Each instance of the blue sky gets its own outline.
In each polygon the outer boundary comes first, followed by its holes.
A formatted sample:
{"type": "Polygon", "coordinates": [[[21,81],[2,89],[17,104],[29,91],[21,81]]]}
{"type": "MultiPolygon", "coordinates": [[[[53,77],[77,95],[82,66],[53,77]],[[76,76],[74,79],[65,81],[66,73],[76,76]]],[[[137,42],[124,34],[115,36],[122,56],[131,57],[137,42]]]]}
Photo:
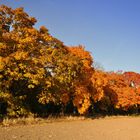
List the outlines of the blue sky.
{"type": "Polygon", "coordinates": [[[49,30],[51,34],[62,41],[67,45],[77,45],[81,44],[85,46],[86,50],[90,51],[95,61],[99,63],[103,66],[106,71],[115,71],[119,70],[140,72],[140,62],[139,64],[140,58],[140,0],[39,0],[0,0],[0,4],[5,4],[14,8],[22,6],[29,15],[36,17],[38,21],[36,25],[37,28],[42,25],[46,26],[49,30]]]}

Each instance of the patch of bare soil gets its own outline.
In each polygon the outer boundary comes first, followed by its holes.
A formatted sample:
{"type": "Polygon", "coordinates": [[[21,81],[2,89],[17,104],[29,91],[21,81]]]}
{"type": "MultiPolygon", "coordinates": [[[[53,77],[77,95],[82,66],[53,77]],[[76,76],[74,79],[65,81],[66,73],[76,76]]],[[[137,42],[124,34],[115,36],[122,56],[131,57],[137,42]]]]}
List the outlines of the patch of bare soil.
{"type": "Polygon", "coordinates": [[[1,126],[0,129],[0,140],[140,140],[140,132],[139,134],[140,128],[140,117],[108,117],[104,118],[96,119],[74,120],[70,120],[56,121],[31,125],[18,125],[5,127],[1,126]]]}

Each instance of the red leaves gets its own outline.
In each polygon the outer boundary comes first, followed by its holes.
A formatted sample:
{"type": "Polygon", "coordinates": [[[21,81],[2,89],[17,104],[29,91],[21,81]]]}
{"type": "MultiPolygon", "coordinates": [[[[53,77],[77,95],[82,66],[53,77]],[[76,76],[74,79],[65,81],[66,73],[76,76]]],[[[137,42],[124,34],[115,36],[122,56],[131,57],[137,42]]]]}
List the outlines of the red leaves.
{"type": "Polygon", "coordinates": [[[133,82],[134,86],[139,87],[140,87],[140,74],[139,73],[131,72],[125,72],[123,75],[125,81],[128,85],[132,84],[130,83],[133,82]]]}

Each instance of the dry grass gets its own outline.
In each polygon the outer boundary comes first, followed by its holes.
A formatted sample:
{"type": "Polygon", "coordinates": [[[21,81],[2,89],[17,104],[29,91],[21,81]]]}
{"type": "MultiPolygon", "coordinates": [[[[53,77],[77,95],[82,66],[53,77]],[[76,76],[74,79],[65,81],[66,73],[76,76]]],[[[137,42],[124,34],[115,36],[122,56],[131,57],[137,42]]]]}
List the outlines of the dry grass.
{"type": "Polygon", "coordinates": [[[32,116],[19,118],[15,118],[11,119],[7,118],[4,118],[3,121],[1,121],[0,125],[6,127],[10,126],[25,125],[31,125],[38,124],[47,123],[58,122],[73,121],[89,120],[96,119],[108,119],[113,118],[111,119],[115,118],[113,119],[119,118],[123,118],[127,117],[125,118],[132,117],[140,117],[140,115],[136,115],[124,116],[103,116],[99,115],[99,116],[86,117],[82,116],[60,116],[58,117],[50,116],[46,118],[41,118],[32,116]]]}
{"type": "Polygon", "coordinates": [[[4,118],[2,122],[0,124],[2,126],[8,127],[8,126],[23,125],[31,125],[36,124],[49,123],[56,122],[69,121],[84,120],[88,118],[82,117],[66,116],[62,116],[58,117],[50,116],[46,118],[37,118],[33,116],[28,116],[30,117],[15,118],[11,119],[7,118],[4,118]]]}

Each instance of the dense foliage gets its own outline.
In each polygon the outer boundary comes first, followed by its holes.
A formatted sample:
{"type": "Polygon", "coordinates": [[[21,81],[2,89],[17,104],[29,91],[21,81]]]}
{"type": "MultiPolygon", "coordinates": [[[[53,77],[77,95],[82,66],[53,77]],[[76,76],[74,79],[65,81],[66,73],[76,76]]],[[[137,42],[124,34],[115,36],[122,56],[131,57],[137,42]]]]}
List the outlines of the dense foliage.
{"type": "Polygon", "coordinates": [[[48,29],[43,26],[38,29],[35,28],[36,19],[30,16],[21,8],[13,9],[3,5],[0,8],[0,115],[3,116],[5,115],[11,117],[27,116],[31,114],[42,115],[47,115],[51,113],[72,113],[87,114],[93,112],[105,112],[110,113],[118,111],[123,111],[125,112],[133,110],[138,112],[140,103],[140,74],[132,72],[119,73],[111,72],[105,72],[101,70],[94,69],[93,64],[94,62],[90,52],[86,51],[83,46],[66,46],[60,41],[49,34],[48,29]]]}

